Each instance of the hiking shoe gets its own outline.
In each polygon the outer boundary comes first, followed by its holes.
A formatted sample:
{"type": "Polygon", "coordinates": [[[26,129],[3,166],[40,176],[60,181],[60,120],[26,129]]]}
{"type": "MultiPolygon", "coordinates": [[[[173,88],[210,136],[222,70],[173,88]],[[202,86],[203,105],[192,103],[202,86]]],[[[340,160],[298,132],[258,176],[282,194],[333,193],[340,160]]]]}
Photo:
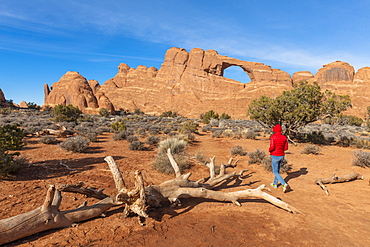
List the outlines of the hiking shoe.
{"type": "Polygon", "coordinates": [[[278,186],[276,184],[272,183],[269,185],[274,188],[277,188],[278,186]]]}
{"type": "Polygon", "coordinates": [[[287,193],[286,192],[290,191],[290,187],[287,183],[283,185],[283,193],[287,193]]]}

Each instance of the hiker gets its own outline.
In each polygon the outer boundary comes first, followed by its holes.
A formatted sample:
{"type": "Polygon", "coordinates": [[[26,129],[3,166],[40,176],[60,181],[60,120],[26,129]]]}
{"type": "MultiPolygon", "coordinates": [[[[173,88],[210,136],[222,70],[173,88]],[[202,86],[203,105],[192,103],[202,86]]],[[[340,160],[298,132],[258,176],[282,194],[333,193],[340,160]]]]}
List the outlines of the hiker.
{"type": "Polygon", "coordinates": [[[274,133],[270,138],[270,144],[269,151],[271,156],[272,164],[272,169],[274,176],[274,182],[270,184],[273,188],[277,188],[278,186],[278,181],[283,187],[283,193],[288,192],[290,189],[289,185],[286,183],[279,173],[280,168],[283,163],[284,159],[285,152],[284,151],[288,149],[288,146],[287,137],[282,134],[282,129],[280,125],[276,124],[272,129],[274,133]]]}

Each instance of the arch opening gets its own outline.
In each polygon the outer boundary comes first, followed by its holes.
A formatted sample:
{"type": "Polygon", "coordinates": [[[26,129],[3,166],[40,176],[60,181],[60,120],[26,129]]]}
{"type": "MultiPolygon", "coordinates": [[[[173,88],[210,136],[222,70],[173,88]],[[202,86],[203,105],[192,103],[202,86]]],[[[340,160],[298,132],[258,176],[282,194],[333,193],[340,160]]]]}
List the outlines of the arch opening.
{"type": "Polygon", "coordinates": [[[248,73],[243,70],[240,66],[232,65],[227,68],[223,70],[223,77],[237,81],[246,84],[251,82],[251,79],[248,73]]]}

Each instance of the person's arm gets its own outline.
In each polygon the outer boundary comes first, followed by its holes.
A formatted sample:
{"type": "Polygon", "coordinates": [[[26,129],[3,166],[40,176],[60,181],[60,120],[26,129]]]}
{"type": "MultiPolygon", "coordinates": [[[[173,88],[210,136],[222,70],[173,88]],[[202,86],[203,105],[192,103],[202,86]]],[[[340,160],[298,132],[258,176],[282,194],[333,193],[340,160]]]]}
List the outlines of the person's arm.
{"type": "Polygon", "coordinates": [[[275,143],[273,138],[271,136],[270,141],[270,146],[268,151],[271,152],[275,149],[275,143]]]}
{"type": "Polygon", "coordinates": [[[288,141],[286,140],[285,142],[284,151],[287,150],[288,150],[288,141]]]}

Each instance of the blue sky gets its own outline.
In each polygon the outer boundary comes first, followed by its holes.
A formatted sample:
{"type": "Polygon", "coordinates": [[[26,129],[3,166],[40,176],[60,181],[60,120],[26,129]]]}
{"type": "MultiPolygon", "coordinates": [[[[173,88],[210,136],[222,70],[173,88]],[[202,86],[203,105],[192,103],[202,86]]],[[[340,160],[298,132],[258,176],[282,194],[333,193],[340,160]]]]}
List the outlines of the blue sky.
{"type": "MultiPolygon", "coordinates": [[[[292,74],[298,71],[308,70],[314,73],[324,65],[338,60],[350,63],[357,70],[370,65],[370,13],[370,1],[349,1],[339,0],[333,1],[311,0],[302,1],[290,0],[229,0],[158,0],[154,1],[110,0],[101,1],[97,0],[0,0],[0,86],[7,99],[11,99],[16,103],[23,101],[43,104],[43,86],[46,82],[50,86],[68,71],[77,71],[87,79],[99,80],[100,85],[117,74],[117,65],[124,62],[135,69],[138,65],[153,66],[160,69],[166,51],[171,47],[181,47],[189,51],[193,48],[210,49],[216,50],[220,54],[248,61],[259,62],[292,74]]],[[[231,69],[225,70],[225,76],[245,82],[249,80],[245,74],[241,76],[241,71],[231,69]]]]}

